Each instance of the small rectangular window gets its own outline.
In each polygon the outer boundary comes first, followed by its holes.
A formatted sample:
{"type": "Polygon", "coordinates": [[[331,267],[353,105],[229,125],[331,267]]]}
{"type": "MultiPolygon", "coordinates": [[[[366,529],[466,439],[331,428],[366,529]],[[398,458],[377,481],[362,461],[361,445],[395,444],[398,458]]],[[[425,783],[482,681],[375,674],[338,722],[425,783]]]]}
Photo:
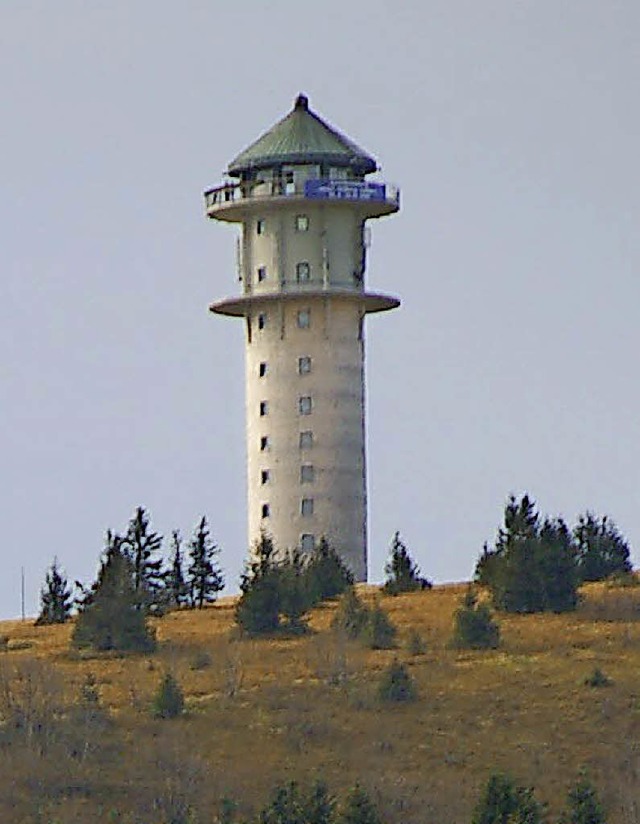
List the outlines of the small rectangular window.
{"type": "Polygon", "coordinates": [[[268,451],[270,447],[270,440],[269,436],[262,436],[260,439],[260,451],[265,452],[263,451],[268,451]]]}
{"type": "Polygon", "coordinates": [[[262,361],[259,365],[259,376],[261,377],[265,377],[267,373],[267,363],[262,361]]]}
{"type": "Polygon", "coordinates": [[[310,415],[312,411],[312,398],[309,396],[303,396],[299,398],[299,413],[302,415],[310,415]]]}
{"type": "Polygon", "coordinates": [[[298,311],[297,316],[297,324],[298,328],[310,328],[310,310],[306,309],[298,311]]]}
{"type": "Polygon", "coordinates": [[[262,330],[266,327],[267,321],[267,314],[265,313],[259,313],[257,319],[258,329],[262,330]]]}
{"type": "Polygon", "coordinates": [[[310,265],[308,261],[301,261],[296,264],[296,277],[299,282],[304,282],[310,280],[311,272],[310,265]]]}
{"type": "Polygon", "coordinates": [[[262,418],[268,414],[268,402],[266,401],[261,401],[259,405],[259,413],[262,418]]]}
{"type": "Polygon", "coordinates": [[[262,469],[261,472],[260,476],[261,480],[261,484],[264,485],[268,483],[270,479],[270,471],[267,469],[262,469]]]}
{"type": "Polygon", "coordinates": [[[256,232],[259,236],[260,235],[264,234],[265,230],[265,220],[263,219],[257,219],[256,224],[256,232]]]}
{"type": "Polygon", "coordinates": [[[315,538],[313,534],[301,534],[301,548],[303,552],[308,553],[312,553],[315,548],[315,538]]]}
{"type": "Polygon", "coordinates": [[[300,232],[304,232],[308,231],[309,227],[309,219],[307,215],[296,215],[296,230],[300,232]]]}
{"type": "Polygon", "coordinates": [[[303,464],[300,469],[300,483],[313,483],[315,479],[315,470],[313,465],[307,464],[305,465],[303,464]]]}
{"type": "Polygon", "coordinates": [[[298,372],[300,375],[307,374],[311,372],[311,358],[307,356],[303,356],[298,358],[298,372]]]}
{"type": "Polygon", "coordinates": [[[301,515],[305,517],[311,517],[314,513],[314,503],[313,499],[309,498],[303,498],[301,501],[301,515]]]}
{"type": "Polygon", "coordinates": [[[299,449],[310,449],[313,445],[313,435],[312,431],[301,431],[299,438],[299,449]]]}
{"type": "Polygon", "coordinates": [[[262,503],[261,512],[261,517],[264,519],[269,517],[270,515],[270,505],[267,503],[263,504],[262,503]]]}
{"type": "Polygon", "coordinates": [[[266,280],[267,275],[267,271],[266,266],[260,266],[257,270],[257,276],[258,282],[262,282],[266,280]]]}

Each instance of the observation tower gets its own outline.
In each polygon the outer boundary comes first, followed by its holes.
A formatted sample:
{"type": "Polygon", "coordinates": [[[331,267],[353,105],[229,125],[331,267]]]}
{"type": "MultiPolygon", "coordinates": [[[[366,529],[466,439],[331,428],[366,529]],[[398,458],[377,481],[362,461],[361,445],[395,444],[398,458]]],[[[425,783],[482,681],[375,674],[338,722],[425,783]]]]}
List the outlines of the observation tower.
{"type": "Polygon", "coordinates": [[[212,312],[242,319],[245,327],[248,536],[252,546],[264,531],[271,536],[279,552],[297,547],[310,553],[324,535],[361,582],[367,580],[367,501],[365,429],[364,316],[398,307],[398,298],[365,290],[365,273],[369,231],[365,221],[395,213],[399,208],[398,188],[366,177],[378,170],[376,160],[310,110],[307,97],[300,94],[292,111],[230,162],[223,184],[204,193],[207,217],[239,224],[237,265],[242,294],[217,301],[210,306],[212,312]]]}

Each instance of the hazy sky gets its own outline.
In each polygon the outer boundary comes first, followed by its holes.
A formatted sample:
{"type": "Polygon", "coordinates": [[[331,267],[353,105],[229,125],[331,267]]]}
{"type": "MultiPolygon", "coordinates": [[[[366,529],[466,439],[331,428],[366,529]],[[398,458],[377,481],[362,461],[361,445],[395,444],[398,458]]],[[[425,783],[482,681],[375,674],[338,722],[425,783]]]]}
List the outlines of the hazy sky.
{"type": "Polygon", "coordinates": [[[106,528],[123,529],[137,504],[148,506],[157,530],[190,532],[201,514],[208,515],[233,587],[246,553],[243,340],[241,323],[208,314],[208,302],[235,291],[234,228],[205,220],[201,191],[218,183],[229,160],[288,111],[297,92],[309,94],[311,107],[378,158],[386,179],[402,186],[401,213],[374,223],[367,284],[402,297],[402,309],[368,320],[367,339],[371,579],[380,581],[391,535],[399,528],[425,574],[439,581],[469,579],[483,542],[494,537],[508,493],[530,492],[544,513],[574,518],[588,508],[611,516],[640,550],[640,390],[637,379],[640,344],[640,169],[640,5],[634,0],[432,0],[304,3],[200,0],[1,0],[0,5],[1,144],[0,165],[0,453],[2,460],[0,618],[20,614],[19,567],[26,567],[28,613],[36,613],[39,587],[55,554],[71,578],[93,579],[106,528]]]}

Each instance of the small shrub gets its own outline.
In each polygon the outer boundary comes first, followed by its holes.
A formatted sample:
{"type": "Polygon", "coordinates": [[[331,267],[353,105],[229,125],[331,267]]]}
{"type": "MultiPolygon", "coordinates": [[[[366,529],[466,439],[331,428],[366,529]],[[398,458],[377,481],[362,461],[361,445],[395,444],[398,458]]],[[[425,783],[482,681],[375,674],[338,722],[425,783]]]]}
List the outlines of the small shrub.
{"type": "Polygon", "coordinates": [[[453,647],[472,649],[490,649],[499,647],[500,633],[499,626],[492,618],[491,613],[487,605],[477,603],[477,598],[471,587],[467,593],[460,608],[454,614],[454,628],[452,642],[453,647]]]}
{"type": "Polygon", "coordinates": [[[406,648],[408,653],[413,656],[423,655],[426,651],[426,643],[423,637],[416,629],[412,628],[409,632],[406,643],[406,648]]]}
{"type": "Polygon", "coordinates": [[[384,672],[378,688],[378,696],[381,701],[391,703],[396,703],[409,702],[415,700],[416,696],[416,689],[412,678],[406,666],[396,659],[386,668],[384,672]]]}
{"type": "Polygon", "coordinates": [[[395,645],[396,628],[382,608],[377,603],[368,613],[366,620],[362,628],[361,635],[363,641],[372,649],[392,649],[395,645]]]}
{"type": "Polygon", "coordinates": [[[99,688],[94,674],[90,672],[87,675],[80,689],[80,697],[81,703],[91,706],[97,706],[100,702],[99,688]]]}
{"type": "Polygon", "coordinates": [[[342,824],[381,824],[381,819],[375,806],[367,794],[357,783],[354,788],[349,792],[342,807],[338,821],[342,824]]]}
{"type": "Polygon", "coordinates": [[[205,650],[198,650],[194,655],[191,661],[190,668],[193,671],[198,671],[206,669],[211,666],[212,660],[210,653],[205,650]]]}
{"type": "Polygon", "coordinates": [[[348,638],[353,639],[360,637],[367,623],[369,610],[362,602],[358,596],[353,585],[345,591],[340,600],[339,604],[331,624],[332,628],[343,632],[348,638]]]}
{"type": "Polygon", "coordinates": [[[593,671],[584,681],[584,685],[594,688],[598,688],[611,686],[613,682],[599,667],[595,667],[593,671]]]}
{"type": "Polygon", "coordinates": [[[490,777],[473,814],[472,824],[505,824],[509,822],[516,824],[542,824],[545,819],[545,808],[535,798],[531,788],[517,786],[510,777],[499,773],[494,773],[490,777]]]}
{"type": "Polygon", "coordinates": [[[582,774],[575,786],[570,789],[567,800],[567,809],[563,814],[560,820],[560,824],[606,824],[606,818],[595,789],[586,775],[582,774]]]}
{"type": "Polygon", "coordinates": [[[181,715],[184,710],[184,696],[181,687],[173,676],[168,672],[162,680],[155,695],[153,703],[153,713],[156,717],[166,719],[175,718],[181,715]]]}

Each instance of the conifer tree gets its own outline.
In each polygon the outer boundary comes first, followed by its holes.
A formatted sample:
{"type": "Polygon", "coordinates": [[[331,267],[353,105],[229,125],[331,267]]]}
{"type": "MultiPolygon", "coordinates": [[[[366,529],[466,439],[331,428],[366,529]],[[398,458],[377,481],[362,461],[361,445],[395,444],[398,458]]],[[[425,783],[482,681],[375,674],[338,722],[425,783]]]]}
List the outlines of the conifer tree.
{"type": "Polygon", "coordinates": [[[336,551],[323,535],[318,545],[309,558],[306,570],[311,594],[317,603],[337,596],[344,592],[346,588],[354,583],[353,575],[336,551]]]}
{"type": "Polygon", "coordinates": [[[395,532],[390,549],[390,558],[385,567],[385,572],[388,577],[384,585],[384,591],[388,594],[395,595],[399,593],[431,588],[432,584],[420,575],[419,568],[411,557],[405,544],[400,537],[400,532],[395,532]]]}
{"type": "Polygon", "coordinates": [[[381,824],[381,820],[374,804],[363,788],[356,784],[354,788],[349,792],[341,810],[338,820],[339,824],[381,824]]]}
{"type": "Polygon", "coordinates": [[[575,786],[571,788],[568,794],[567,808],[560,820],[560,824],[606,824],[606,818],[595,789],[586,775],[582,774],[575,786]]]}
{"type": "Polygon", "coordinates": [[[105,553],[96,581],[83,598],[72,635],[71,644],[79,648],[89,647],[99,651],[113,650],[126,651],[152,651],[155,647],[155,637],[147,627],[143,611],[139,610],[139,600],[134,584],[134,567],[122,548],[123,538],[108,531],[105,553]]]}
{"type": "Polygon", "coordinates": [[[52,565],[46,574],[45,582],[40,594],[41,606],[39,615],[36,621],[36,625],[63,623],[70,617],[72,602],[72,592],[67,580],[58,566],[57,558],[54,558],[52,565]]]}
{"type": "Polygon", "coordinates": [[[162,559],[156,556],[162,545],[162,536],[150,530],[150,518],[148,513],[143,507],[138,506],[128,525],[127,531],[122,541],[122,550],[131,562],[133,573],[133,585],[138,607],[148,612],[158,607],[161,600],[162,576],[161,570],[162,559]]]}
{"type": "Polygon", "coordinates": [[[578,523],[574,530],[574,536],[576,544],[578,574],[581,581],[595,581],[602,580],[614,574],[627,574],[631,572],[630,551],[629,545],[620,533],[615,523],[606,516],[597,517],[590,511],[579,517],[578,523]]]}
{"type": "Polygon", "coordinates": [[[170,608],[179,608],[188,601],[189,589],[185,580],[184,572],[183,568],[184,564],[182,552],[182,539],[179,530],[173,530],[172,534],[169,566],[164,575],[164,584],[166,592],[166,600],[170,608]]]}
{"type": "Polygon", "coordinates": [[[242,594],[236,606],[235,615],[236,621],[241,628],[251,634],[264,634],[276,631],[280,625],[280,596],[275,547],[272,539],[267,533],[262,532],[245,567],[240,584],[242,594]]]}
{"type": "Polygon", "coordinates": [[[348,639],[355,639],[360,638],[368,621],[369,613],[369,609],[361,600],[358,596],[355,587],[351,586],[343,593],[331,623],[332,628],[344,633],[348,639]]]}
{"type": "Polygon", "coordinates": [[[498,625],[493,619],[487,604],[478,604],[477,597],[474,591],[470,586],[460,607],[454,614],[454,626],[452,642],[453,646],[460,648],[475,649],[492,649],[498,647],[500,640],[500,630],[498,625]]]}
{"type": "Polygon", "coordinates": [[[192,538],[189,544],[189,558],[188,577],[187,581],[191,606],[201,609],[207,603],[215,601],[218,594],[224,587],[224,578],[217,561],[219,549],[210,537],[206,517],[203,516],[196,527],[192,538]]]}

